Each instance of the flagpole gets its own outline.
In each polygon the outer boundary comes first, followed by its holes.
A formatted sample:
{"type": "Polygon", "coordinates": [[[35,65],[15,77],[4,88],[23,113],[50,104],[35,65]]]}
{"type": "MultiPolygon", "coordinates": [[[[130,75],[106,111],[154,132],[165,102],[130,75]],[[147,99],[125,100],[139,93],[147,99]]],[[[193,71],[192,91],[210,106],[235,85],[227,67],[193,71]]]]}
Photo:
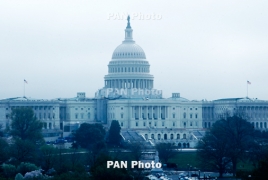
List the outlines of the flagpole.
{"type": "Polygon", "coordinates": [[[25,82],[23,81],[24,86],[24,90],[23,97],[25,97],[25,82]]]}
{"type": "Polygon", "coordinates": [[[248,81],[247,83],[247,99],[248,97],[248,81]]]}

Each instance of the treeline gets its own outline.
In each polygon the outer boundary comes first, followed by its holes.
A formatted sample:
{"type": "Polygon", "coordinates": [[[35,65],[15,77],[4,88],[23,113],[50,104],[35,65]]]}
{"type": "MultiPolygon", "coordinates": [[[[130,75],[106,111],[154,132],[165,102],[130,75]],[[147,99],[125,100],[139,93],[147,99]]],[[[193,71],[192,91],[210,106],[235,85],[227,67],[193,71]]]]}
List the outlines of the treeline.
{"type": "Polygon", "coordinates": [[[260,172],[265,166],[267,169],[268,157],[268,131],[261,131],[254,129],[253,125],[247,121],[247,117],[242,114],[237,113],[232,116],[227,115],[223,118],[215,122],[212,127],[207,131],[205,136],[200,140],[197,146],[199,160],[204,168],[210,169],[218,171],[221,178],[225,172],[233,173],[234,176],[238,176],[247,179],[249,175],[251,179],[268,179],[268,174],[263,172],[262,176],[260,172]],[[255,170],[246,172],[237,171],[237,166],[238,162],[250,162],[254,167],[255,165],[255,170]]]}
{"type": "Polygon", "coordinates": [[[25,179],[36,179],[40,180],[44,179],[57,180],[62,180],[109,179],[142,179],[141,172],[136,170],[107,168],[107,161],[114,161],[119,160],[130,161],[134,159],[134,155],[128,155],[123,157],[119,147],[122,140],[120,134],[121,127],[117,121],[113,121],[108,132],[105,131],[104,127],[100,124],[89,124],[85,123],[80,125],[79,129],[73,133],[74,142],[71,149],[64,149],[63,145],[58,145],[55,147],[52,145],[47,145],[42,136],[42,122],[36,118],[32,109],[28,107],[20,107],[12,109],[10,128],[1,131],[0,146],[0,162],[1,166],[0,171],[0,179],[14,179],[18,180],[25,179]]]}

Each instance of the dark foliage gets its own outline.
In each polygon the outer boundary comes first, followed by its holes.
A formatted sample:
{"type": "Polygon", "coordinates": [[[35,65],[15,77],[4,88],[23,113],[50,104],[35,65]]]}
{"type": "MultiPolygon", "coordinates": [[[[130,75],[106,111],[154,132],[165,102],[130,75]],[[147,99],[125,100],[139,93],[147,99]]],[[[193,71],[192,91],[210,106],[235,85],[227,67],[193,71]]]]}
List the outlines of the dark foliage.
{"type": "Polygon", "coordinates": [[[115,161],[115,159],[113,159],[107,155],[105,154],[101,154],[97,159],[95,164],[91,169],[91,173],[94,179],[97,180],[102,180],[106,179],[113,180],[131,180],[133,179],[128,170],[123,168],[122,169],[116,168],[107,168],[107,161],[111,161],[111,160],[115,161]]]}
{"type": "Polygon", "coordinates": [[[111,123],[111,126],[110,126],[108,139],[110,144],[116,145],[120,145],[120,143],[122,139],[122,138],[120,134],[121,127],[120,126],[118,121],[117,120],[113,120],[111,123]]]}
{"type": "Polygon", "coordinates": [[[42,134],[41,132],[42,128],[42,124],[41,121],[37,120],[37,119],[34,115],[32,108],[26,107],[18,107],[20,108],[16,108],[12,109],[11,117],[12,121],[11,124],[12,129],[10,130],[10,134],[14,137],[20,138],[20,139],[24,140],[28,140],[34,142],[38,141],[43,140],[42,134]]]}
{"type": "Polygon", "coordinates": [[[4,140],[5,139],[0,138],[0,164],[2,164],[7,161],[10,157],[10,152],[8,151],[10,151],[8,143],[4,140]]]}
{"type": "Polygon", "coordinates": [[[221,177],[222,174],[228,166],[232,165],[232,171],[236,174],[236,168],[238,160],[243,160],[247,158],[249,153],[256,145],[255,136],[254,137],[255,132],[252,126],[249,122],[245,120],[243,116],[239,115],[232,116],[226,116],[225,118],[215,122],[212,128],[208,131],[203,139],[199,142],[197,147],[199,156],[205,164],[209,164],[219,171],[221,177]]]}
{"type": "Polygon", "coordinates": [[[105,131],[102,125],[100,124],[93,124],[83,123],[75,133],[74,131],[74,141],[75,139],[74,147],[77,147],[77,145],[83,148],[89,149],[90,150],[94,148],[97,148],[103,145],[104,143],[105,131]]]}
{"type": "Polygon", "coordinates": [[[170,143],[160,143],[156,145],[156,148],[159,154],[159,156],[160,160],[164,163],[167,163],[169,159],[173,157],[174,155],[175,157],[176,152],[174,150],[174,146],[170,143]]]}

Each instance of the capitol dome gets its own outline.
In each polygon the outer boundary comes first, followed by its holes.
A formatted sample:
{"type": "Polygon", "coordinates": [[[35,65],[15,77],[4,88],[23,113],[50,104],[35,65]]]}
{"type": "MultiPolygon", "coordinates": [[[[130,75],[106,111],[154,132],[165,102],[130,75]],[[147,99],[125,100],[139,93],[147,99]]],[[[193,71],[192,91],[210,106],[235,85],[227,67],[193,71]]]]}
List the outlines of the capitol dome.
{"type": "Polygon", "coordinates": [[[145,53],[144,52],[142,48],[133,41],[134,42],[127,42],[123,41],[123,43],[116,48],[113,53],[112,58],[113,59],[146,59],[145,53]]]}
{"type": "Polygon", "coordinates": [[[108,75],[105,75],[104,80],[105,78],[105,88],[112,88],[123,89],[128,88],[149,89],[153,89],[153,81],[154,77],[150,73],[150,65],[146,58],[145,52],[143,50],[139,45],[137,45],[133,39],[133,31],[130,25],[130,17],[128,17],[128,21],[127,26],[125,30],[125,38],[123,42],[118,46],[117,46],[112,55],[112,58],[108,65],[108,75]]]}

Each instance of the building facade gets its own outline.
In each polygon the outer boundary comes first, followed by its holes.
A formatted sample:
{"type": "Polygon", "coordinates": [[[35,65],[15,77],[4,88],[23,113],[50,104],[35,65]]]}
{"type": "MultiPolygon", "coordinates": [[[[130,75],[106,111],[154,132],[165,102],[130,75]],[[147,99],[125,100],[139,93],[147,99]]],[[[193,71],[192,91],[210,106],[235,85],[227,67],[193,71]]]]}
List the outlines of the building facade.
{"type": "Polygon", "coordinates": [[[172,93],[171,98],[162,98],[162,91],[154,88],[154,77],[150,72],[150,65],[143,50],[133,39],[133,31],[128,18],[127,26],[125,30],[125,40],[114,50],[111,60],[108,65],[108,73],[104,78],[104,87],[97,91],[94,98],[87,98],[84,92],[79,92],[76,97],[63,99],[59,98],[50,100],[38,99],[30,99],[26,97],[11,98],[0,100],[0,122],[4,128],[10,125],[10,115],[12,108],[23,106],[32,107],[36,117],[43,122],[43,134],[46,140],[53,140],[59,136],[68,136],[83,123],[101,123],[108,128],[113,120],[118,120],[123,131],[134,131],[139,134],[145,139],[149,139],[155,143],[162,142],[171,142],[178,146],[183,148],[190,147],[194,147],[199,137],[201,137],[206,129],[211,127],[216,120],[220,119],[221,115],[227,112],[232,113],[238,110],[246,114],[249,120],[255,128],[266,130],[268,121],[268,101],[248,98],[236,98],[222,99],[211,101],[192,101],[180,96],[180,93],[172,93]]]}

